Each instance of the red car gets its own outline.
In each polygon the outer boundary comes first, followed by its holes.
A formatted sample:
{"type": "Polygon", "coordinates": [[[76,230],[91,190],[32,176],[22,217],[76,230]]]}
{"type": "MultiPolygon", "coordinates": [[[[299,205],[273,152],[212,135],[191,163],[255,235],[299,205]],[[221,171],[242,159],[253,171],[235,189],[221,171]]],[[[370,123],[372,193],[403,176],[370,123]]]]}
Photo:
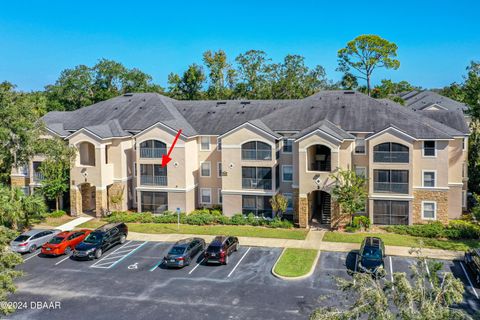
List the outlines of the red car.
{"type": "Polygon", "coordinates": [[[41,253],[45,255],[54,256],[65,254],[69,255],[72,252],[76,245],[83,241],[85,237],[91,233],[91,230],[84,229],[80,230],[70,231],[65,231],[58,234],[54,237],[47,243],[42,246],[41,253]]]}

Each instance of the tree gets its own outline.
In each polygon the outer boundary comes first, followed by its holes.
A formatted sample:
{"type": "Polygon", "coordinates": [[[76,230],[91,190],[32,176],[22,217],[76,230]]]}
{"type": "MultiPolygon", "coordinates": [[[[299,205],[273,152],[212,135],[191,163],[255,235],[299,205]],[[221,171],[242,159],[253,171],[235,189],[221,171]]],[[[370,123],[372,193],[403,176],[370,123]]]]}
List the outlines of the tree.
{"type": "Polygon", "coordinates": [[[288,206],[288,200],[283,194],[279,193],[271,197],[269,201],[271,205],[273,211],[275,215],[281,218],[286,211],[288,206]]]}
{"type": "Polygon", "coordinates": [[[122,94],[134,92],[153,92],[162,93],[163,89],[161,86],[151,83],[152,77],[149,75],[136,68],[126,71],[121,77],[121,92],[122,94]]]}
{"type": "Polygon", "coordinates": [[[358,79],[352,74],[348,72],[343,75],[341,80],[340,83],[341,88],[345,90],[353,90],[357,88],[358,86],[358,79]]]}
{"type": "Polygon", "coordinates": [[[76,153],[75,148],[68,146],[61,138],[55,138],[51,139],[44,139],[40,145],[39,152],[40,153],[45,155],[45,159],[39,168],[44,178],[41,183],[41,189],[46,198],[51,200],[55,200],[56,206],[56,210],[59,210],[59,203],[64,193],[68,191],[69,187],[69,175],[71,166],[75,159],[76,153]]]}
{"type": "Polygon", "coordinates": [[[421,90],[421,88],[416,86],[411,85],[409,82],[405,81],[395,82],[391,80],[383,79],[380,84],[374,87],[370,95],[374,98],[392,98],[392,94],[393,95],[404,92],[415,90],[421,90]]]}
{"type": "Polygon", "coordinates": [[[449,272],[444,272],[441,278],[439,274],[443,263],[428,260],[418,251],[417,263],[411,266],[412,274],[410,278],[404,273],[393,273],[393,282],[386,280],[379,280],[366,273],[355,273],[352,280],[337,278],[337,282],[346,296],[345,301],[353,297],[353,303],[344,309],[322,307],[314,311],[310,317],[311,320],[325,320],[368,319],[435,320],[470,319],[470,317],[461,310],[452,308],[453,305],[462,302],[464,289],[463,283],[449,272]]]}
{"type": "Polygon", "coordinates": [[[24,261],[20,255],[9,250],[9,244],[17,235],[17,233],[3,226],[0,226],[0,297],[0,312],[4,314],[10,313],[14,311],[12,308],[8,308],[4,303],[8,300],[8,296],[16,291],[14,280],[22,275],[22,271],[15,270],[15,267],[24,261]]]}
{"type": "Polygon", "coordinates": [[[336,70],[343,72],[350,72],[351,69],[355,69],[359,73],[358,77],[367,81],[367,94],[370,95],[371,85],[371,77],[374,70],[378,68],[394,69],[395,70],[399,68],[400,64],[399,60],[395,59],[397,56],[397,45],[376,35],[362,35],[348,42],[345,48],[340,49],[337,54],[339,66],[336,70]]]}
{"type": "Polygon", "coordinates": [[[202,67],[196,64],[191,64],[181,77],[176,74],[172,73],[168,76],[169,90],[170,96],[177,99],[196,100],[202,98],[202,92],[201,90],[206,79],[202,67]]]}
{"type": "Polygon", "coordinates": [[[340,169],[331,175],[331,177],[334,181],[334,186],[332,190],[332,196],[339,205],[341,210],[340,215],[344,215],[350,218],[350,221],[354,214],[364,209],[367,196],[366,183],[366,179],[362,176],[357,175],[353,170],[344,170],[340,169]]]}
{"type": "Polygon", "coordinates": [[[0,185],[0,224],[13,229],[17,229],[19,222],[23,221],[23,226],[29,226],[29,217],[34,214],[42,214],[46,212],[46,206],[43,198],[40,194],[25,195],[20,188],[0,185]]]}
{"type": "Polygon", "coordinates": [[[12,167],[20,167],[27,164],[30,159],[34,154],[34,146],[41,132],[43,125],[38,121],[39,117],[37,107],[28,96],[14,91],[14,85],[7,82],[0,83],[0,183],[8,184],[12,167]]]}
{"type": "Polygon", "coordinates": [[[480,194],[480,137],[480,119],[473,119],[470,124],[470,128],[471,132],[468,141],[468,184],[469,190],[475,193],[480,194]]]}
{"type": "Polygon", "coordinates": [[[240,81],[236,87],[236,95],[241,98],[259,99],[264,97],[262,95],[265,88],[269,59],[264,51],[258,50],[250,50],[237,56],[235,60],[238,66],[238,76],[240,81]]]}
{"type": "Polygon", "coordinates": [[[104,59],[100,59],[94,67],[93,65],[92,71],[94,74],[93,87],[94,97],[95,101],[101,101],[106,100],[119,95],[122,91],[122,79],[127,72],[127,69],[120,63],[112,60],[104,59]]]}
{"type": "Polygon", "coordinates": [[[232,87],[232,79],[234,82],[235,73],[228,62],[226,54],[223,50],[221,50],[212,53],[210,50],[203,53],[203,61],[209,71],[209,86],[207,90],[207,97],[210,99],[227,99],[231,94],[228,89],[232,87]]]}

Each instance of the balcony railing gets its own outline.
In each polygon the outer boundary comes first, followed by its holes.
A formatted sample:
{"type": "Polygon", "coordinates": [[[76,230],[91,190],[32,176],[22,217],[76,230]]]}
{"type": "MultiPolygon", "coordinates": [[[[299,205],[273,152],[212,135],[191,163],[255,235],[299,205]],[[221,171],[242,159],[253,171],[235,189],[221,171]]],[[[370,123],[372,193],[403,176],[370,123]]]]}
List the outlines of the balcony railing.
{"type": "Polygon", "coordinates": [[[242,149],[242,160],[271,160],[272,158],[272,151],[270,150],[264,150],[246,149],[242,149]]]}
{"type": "Polygon", "coordinates": [[[407,151],[374,151],[374,162],[381,162],[400,163],[409,163],[409,152],[407,151]]]}
{"type": "Polygon", "coordinates": [[[408,183],[392,183],[374,182],[374,192],[387,193],[389,193],[408,194],[408,183]]]}
{"type": "Polygon", "coordinates": [[[331,166],[330,162],[324,161],[326,162],[314,162],[310,163],[309,170],[312,171],[330,172],[331,170],[331,166]]]}
{"type": "Polygon", "coordinates": [[[242,178],[242,188],[245,189],[256,189],[271,190],[272,188],[272,180],[270,179],[264,179],[246,178],[242,178]]]}
{"type": "Polygon", "coordinates": [[[167,176],[152,176],[142,175],[140,178],[140,184],[143,185],[162,186],[167,186],[167,176]]]}
{"type": "Polygon", "coordinates": [[[265,209],[247,208],[243,208],[242,210],[242,214],[246,216],[247,216],[251,213],[258,217],[272,218],[273,214],[272,210],[270,209],[265,209]]]}
{"type": "Polygon", "coordinates": [[[36,182],[40,182],[45,179],[44,178],[44,177],[42,173],[40,172],[34,172],[33,175],[33,180],[36,182]]]}
{"type": "Polygon", "coordinates": [[[140,148],[140,158],[162,158],[163,153],[164,154],[167,154],[167,149],[165,148],[140,148]]]}

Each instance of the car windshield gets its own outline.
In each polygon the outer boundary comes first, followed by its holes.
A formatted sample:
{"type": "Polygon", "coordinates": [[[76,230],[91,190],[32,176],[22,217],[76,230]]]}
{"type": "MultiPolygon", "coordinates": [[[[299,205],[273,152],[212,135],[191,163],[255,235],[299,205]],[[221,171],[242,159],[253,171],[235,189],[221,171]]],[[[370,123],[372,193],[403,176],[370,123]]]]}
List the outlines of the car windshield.
{"type": "Polygon", "coordinates": [[[382,258],[382,254],[380,248],[377,247],[365,246],[363,251],[362,258],[369,260],[378,260],[382,258]]]}
{"type": "Polygon", "coordinates": [[[100,242],[103,238],[103,235],[101,233],[97,233],[93,232],[95,233],[91,233],[85,238],[84,242],[89,243],[96,243],[100,242]]]}
{"type": "Polygon", "coordinates": [[[21,235],[19,236],[13,241],[18,242],[22,242],[26,241],[31,237],[27,235],[21,235]]]}
{"type": "Polygon", "coordinates": [[[173,247],[169,252],[169,254],[174,255],[183,254],[185,250],[185,247],[173,247]]]}
{"type": "Polygon", "coordinates": [[[216,253],[220,251],[221,250],[221,246],[209,246],[207,250],[208,252],[212,252],[216,253]]]}
{"type": "Polygon", "coordinates": [[[65,238],[63,237],[59,237],[57,236],[53,238],[48,242],[51,244],[58,244],[62,242],[65,238]]]}

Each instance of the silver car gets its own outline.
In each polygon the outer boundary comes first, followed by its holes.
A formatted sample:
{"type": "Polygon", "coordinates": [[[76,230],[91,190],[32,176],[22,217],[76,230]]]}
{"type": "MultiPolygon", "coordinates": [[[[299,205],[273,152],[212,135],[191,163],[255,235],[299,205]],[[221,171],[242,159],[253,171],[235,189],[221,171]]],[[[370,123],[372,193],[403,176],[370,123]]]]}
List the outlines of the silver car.
{"type": "Polygon", "coordinates": [[[11,249],[13,251],[21,253],[30,252],[34,252],[38,248],[49,241],[57,234],[61,232],[60,230],[50,229],[32,229],[22,234],[15,239],[10,243],[11,249]]]}

